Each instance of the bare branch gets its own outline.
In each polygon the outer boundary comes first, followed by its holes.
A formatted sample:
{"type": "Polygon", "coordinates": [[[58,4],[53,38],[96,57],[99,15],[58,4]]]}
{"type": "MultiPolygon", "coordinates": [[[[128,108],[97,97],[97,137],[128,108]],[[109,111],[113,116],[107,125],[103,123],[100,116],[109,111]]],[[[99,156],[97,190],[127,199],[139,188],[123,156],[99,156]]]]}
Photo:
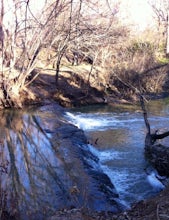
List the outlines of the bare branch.
{"type": "Polygon", "coordinates": [[[148,118],[146,108],[144,102],[144,98],[141,94],[140,96],[140,101],[143,112],[144,119],[148,134],[150,135],[151,133],[150,125],[148,121],[148,118]]]}

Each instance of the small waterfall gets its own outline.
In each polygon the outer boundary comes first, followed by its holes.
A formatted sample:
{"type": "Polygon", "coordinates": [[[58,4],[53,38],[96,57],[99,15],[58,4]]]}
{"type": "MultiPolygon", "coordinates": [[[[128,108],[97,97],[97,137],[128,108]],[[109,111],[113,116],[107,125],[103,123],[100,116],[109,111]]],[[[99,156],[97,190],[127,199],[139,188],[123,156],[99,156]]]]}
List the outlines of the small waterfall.
{"type": "MultiPolygon", "coordinates": [[[[110,111],[106,112],[104,109],[102,113],[99,108],[99,111],[92,112],[90,111],[81,112],[79,111],[67,112],[65,117],[72,123],[84,131],[89,140],[92,144],[88,145],[90,151],[94,153],[99,159],[103,172],[107,174],[116,188],[120,196],[121,201],[123,201],[125,205],[129,207],[133,203],[150,197],[156,194],[160,190],[152,187],[150,182],[145,171],[145,167],[147,166],[147,162],[144,157],[144,146],[145,130],[143,118],[141,113],[135,112],[119,112],[110,111]]],[[[160,116],[159,118],[152,118],[152,121],[160,120],[160,116]]]]}

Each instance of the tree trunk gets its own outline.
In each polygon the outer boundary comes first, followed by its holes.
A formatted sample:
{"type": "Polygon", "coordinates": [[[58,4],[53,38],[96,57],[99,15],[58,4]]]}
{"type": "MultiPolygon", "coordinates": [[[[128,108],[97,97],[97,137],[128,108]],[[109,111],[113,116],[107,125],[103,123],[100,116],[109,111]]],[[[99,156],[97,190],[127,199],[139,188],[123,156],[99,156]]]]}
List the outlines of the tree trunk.
{"type": "Polygon", "coordinates": [[[3,86],[5,85],[5,82],[2,83],[0,87],[0,109],[5,108],[10,108],[12,107],[17,108],[21,108],[22,106],[19,93],[19,88],[20,88],[18,83],[13,81],[13,79],[7,86],[3,86]]]}
{"type": "Polygon", "coordinates": [[[55,77],[56,85],[58,85],[59,74],[61,61],[67,47],[67,45],[64,45],[61,50],[61,52],[60,50],[57,57],[56,68],[55,74],[56,72],[55,77]]]}
{"type": "Polygon", "coordinates": [[[169,57],[169,8],[167,11],[167,26],[166,39],[166,56],[169,57]]]}

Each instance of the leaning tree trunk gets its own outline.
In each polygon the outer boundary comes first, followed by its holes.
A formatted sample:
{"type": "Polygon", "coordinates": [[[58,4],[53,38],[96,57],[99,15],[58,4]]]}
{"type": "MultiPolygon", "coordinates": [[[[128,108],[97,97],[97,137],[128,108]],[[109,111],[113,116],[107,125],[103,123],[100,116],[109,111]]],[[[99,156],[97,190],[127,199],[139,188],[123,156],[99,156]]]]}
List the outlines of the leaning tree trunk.
{"type": "Polygon", "coordinates": [[[10,81],[8,77],[8,79],[3,79],[3,77],[1,77],[0,92],[0,108],[12,108],[10,107],[21,108],[22,106],[20,96],[20,84],[16,81],[18,80],[10,79],[10,81]]]}
{"type": "Polygon", "coordinates": [[[169,57],[169,8],[167,11],[167,22],[166,27],[167,25],[166,36],[166,56],[169,57]]]}

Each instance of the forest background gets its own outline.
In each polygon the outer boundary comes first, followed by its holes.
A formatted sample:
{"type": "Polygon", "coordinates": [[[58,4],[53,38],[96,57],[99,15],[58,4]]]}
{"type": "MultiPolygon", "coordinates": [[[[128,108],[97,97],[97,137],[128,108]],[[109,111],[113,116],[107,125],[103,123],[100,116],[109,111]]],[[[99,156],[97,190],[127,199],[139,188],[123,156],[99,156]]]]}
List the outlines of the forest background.
{"type": "Polygon", "coordinates": [[[37,94],[37,85],[39,90],[43,90],[46,84],[50,93],[52,98],[65,106],[72,106],[80,104],[86,104],[98,102],[110,102],[117,100],[137,101],[138,94],[152,95],[155,96],[168,94],[169,90],[168,61],[169,47],[168,20],[169,4],[167,0],[159,1],[146,0],[142,1],[102,0],[43,0],[36,2],[32,0],[0,0],[0,104],[1,108],[17,107],[21,107],[26,103],[32,103],[45,98],[44,91],[37,94]],[[49,89],[52,86],[53,90],[49,89]]]}

